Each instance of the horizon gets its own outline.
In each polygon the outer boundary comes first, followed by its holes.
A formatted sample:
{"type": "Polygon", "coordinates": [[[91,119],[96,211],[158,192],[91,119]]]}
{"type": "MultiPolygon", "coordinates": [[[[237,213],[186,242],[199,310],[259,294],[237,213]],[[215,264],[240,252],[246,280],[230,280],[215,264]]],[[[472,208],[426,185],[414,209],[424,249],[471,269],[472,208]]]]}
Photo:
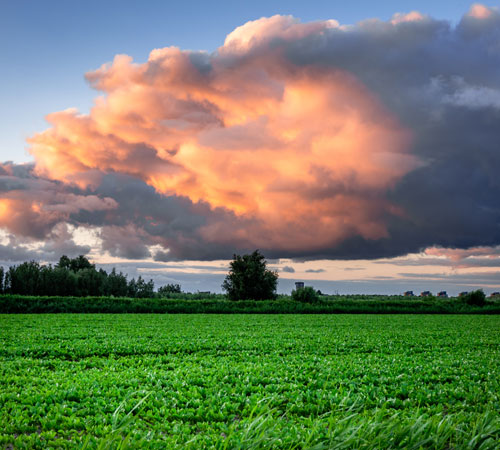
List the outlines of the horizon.
{"type": "Polygon", "coordinates": [[[487,295],[500,289],[500,131],[497,125],[500,115],[500,3],[456,2],[440,5],[424,2],[385,2],[383,6],[360,0],[348,6],[323,2],[254,2],[239,9],[226,2],[213,8],[200,4],[171,7],[156,1],[141,9],[134,2],[106,3],[98,15],[89,5],[68,5],[54,0],[48,9],[27,1],[5,6],[1,39],[6,71],[0,76],[4,103],[0,108],[0,266],[8,267],[30,259],[53,264],[63,253],[71,257],[82,254],[107,271],[114,267],[133,278],[153,279],[156,288],[166,284],[180,284],[185,292],[208,291],[219,293],[232,256],[260,249],[279,276],[278,293],[289,293],[298,280],[325,293],[398,295],[406,291],[447,291],[449,296],[482,288],[487,295]]]}

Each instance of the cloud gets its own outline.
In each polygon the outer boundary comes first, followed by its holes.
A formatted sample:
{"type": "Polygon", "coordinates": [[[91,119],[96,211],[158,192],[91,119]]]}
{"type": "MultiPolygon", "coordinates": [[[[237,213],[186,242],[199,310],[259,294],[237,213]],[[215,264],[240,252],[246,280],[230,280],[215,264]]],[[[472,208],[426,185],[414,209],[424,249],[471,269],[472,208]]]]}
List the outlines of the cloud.
{"type": "Polygon", "coordinates": [[[429,88],[431,95],[436,95],[442,99],[442,103],[451,105],[467,107],[471,109],[475,109],[479,110],[485,108],[491,107],[496,109],[500,109],[500,90],[493,87],[468,84],[463,78],[457,75],[447,79],[443,77],[437,77],[432,79],[429,88]]]}
{"type": "Polygon", "coordinates": [[[38,252],[31,250],[25,246],[21,245],[12,245],[12,242],[7,245],[0,244],[0,262],[22,262],[32,260],[38,260],[40,256],[38,252]]]}
{"type": "Polygon", "coordinates": [[[227,36],[223,46],[213,53],[186,51],[173,47],[152,50],[146,63],[136,63],[124,54],[86,75],[90,85],[101,92],[88,116],[69,109],[46,116],[51,127],[28,140],[35,163],[22,167],[6,164],[0,166],[0,225],[13,233],[39,239],[50,237],[55,227],[65,223],[98,229],[103,251],[123,258],[154,258],[159,261],[224,259],[259,247],[268,258],[316,258],[365,259],[401,255],[436,246],[460,248],[500,245],[499,127],[500,111],[500,14],[496,9],[474,4],[456,27],[415,11],[395,14],[389,22],[372,19],[348,26],[329,20],[306,23],[289,16],[275,16],[245,23],[227,36]]]}
{"type": "Polygon", "coordinates": [[[0,166],[0,226],[17,235],[41,239],[47,238],[57,224],[71,222],[71,215],[84,211],[91,212],[112,210],[118,206],[113,199],[83,192],[78,192],[58,181],[43,179],[34,174],[34,165],[28,164],[17,165],[8,163],[0,166]]]}
{"type": "Polygon", "coordinates": [[[476,3],[471,6],[470,11],[466,14],[465,19],[470,18],[479,20],[483,20],[491,18],[494,14],[495,13],[495,9],[491,8],[489,8],[481,4],[476,3]]]}
{"type": "Polygon", "coordinates": [[[430,274],[414,273],[400,273],[399,275],[408,279],[414,278],[419,279],[423,278],[431,280],[441,280],[450,282],[454,282],[457,284],[462,284],[477,285],[482,283],[489,286],[499,286],[500,272],[477,272],[445,274],[441,273],[430,274]]]}
{"type": "Polygon", "coordinates": [[[289,266],[284,266],[281,270],[282,272],[291,273],[295,273],[295,269],[293,267],[289,266]]]}
{"type": "Polygon", "coordinates": [[[91,251],[91,247],[88,245],[80,245],[75,243],[73,235],[67,224],[61,223],[54,228],[44,244],[38,251],[39,257],[41,256],[44,260],[51,261],[57,260],[63,255],[71,257],[75,257],[79,255],[86,255],[91,251]]]}
{"type": "Polygon", "coordinates": [[[309,269],[304,272],[309,273],[321,273],[326,271],[323,269],[309,269]]]}
{"type": "Polygon", "coordinates": [[[466,249],[450,248],[443,248],[437,247],[429,248],[425,250],[425,255],[435,256],[440,257],[444,257],[452,261],[458,262],[473,257],[500,258],[500,246],[495,247],[474,247],[466,249]]]}
{"type": "Polygon", "coordinates": [[[91,247],[87,245],[80,245],[75,242],[70,227],[63,223],[60,223],[49,233],[45,241],[40,243],[30,238],[23,238],[11,234],[3,236],[5,242],[0,245],[0,262],[8,262],[13,263],[33,260],[49,262],[55,262],[59,260],[60,256],[65,255],[71,257],[75,257],[79,255],[85,255],[90,252],[91,247]]]}
{"type": "Polygon", "coordinates": [[[418,163],[408,150],[412,135],[351,72],[325,69],[316,65],[304,66],[292,64],[282,52],[291,42],[336,28],[331,21],[303,24],[289,17],[274,16],[244,25],[229,35],[224,46],[213,54],[192,53],[173,48],[155,49],[145,64],[134,64],[129,57],[118,55],[112,63],[86,75],[91,84],[107,95],[98,99],[89,116],[70,110],[51,114],[46,118],[53,127],[30,138],[31,152],[36,160],[36,175],[83,188],[96,190],[105,174],[119,173],[139,179],[166,197],[184,197],[194,204],[203,202],[213,211],[220,207],[236,217],[230,227],[224,222],[209,223],[198,231],[208,244],[271,249],[297,252],[333,246],[354,234],[373,240],[387,236],[385,218],[401,212],[385,198],[387,190],[418,163]],[[310,221],[315,221],[315,237],[304,235],[310,221]]]}
{"type": "Polygon", "coordinates": [[[411,254],[404,257],[400,257],[388,259],[382,259],[375,261],[375,264],[381,264],[405,267],[440,266],[449,268],[454,270],[478,267],[483,267],[500,268],[500,246],[495,246],[491,247],[485,246],[480,247],[473,247],[466,249],[454,248],[432,247],[426,248],[422,253],[416,254],[411,254]]]}
{"type": "Polygon", "coordinates": [[[142,230],[129,223],[128,225],[120,227],[114,226],[108,226],[102,227],[99,237],[102,242],[102,249],[106,251],[112,256],[114,256],[129,259],[144,259],[151,256],[150,252],[144,241],[142,230]]]}

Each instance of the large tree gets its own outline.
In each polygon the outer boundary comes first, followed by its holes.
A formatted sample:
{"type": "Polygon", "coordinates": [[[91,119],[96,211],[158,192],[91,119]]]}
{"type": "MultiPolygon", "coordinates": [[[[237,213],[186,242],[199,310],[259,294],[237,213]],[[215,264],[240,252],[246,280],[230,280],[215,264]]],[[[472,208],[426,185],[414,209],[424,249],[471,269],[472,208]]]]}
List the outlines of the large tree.
{"type": "Polygon", "coordinates": [[[257,300],[272,299],[276,298],[276,294],[278,275],[275,271],[268,270],[265,258],[257,249],[252,254],[240,256],[235,254],[233,260],[230,264],[230,270],[221,287],[227,292],[227,296],[232,300],[241,300],[250,299],[257,300]]]}

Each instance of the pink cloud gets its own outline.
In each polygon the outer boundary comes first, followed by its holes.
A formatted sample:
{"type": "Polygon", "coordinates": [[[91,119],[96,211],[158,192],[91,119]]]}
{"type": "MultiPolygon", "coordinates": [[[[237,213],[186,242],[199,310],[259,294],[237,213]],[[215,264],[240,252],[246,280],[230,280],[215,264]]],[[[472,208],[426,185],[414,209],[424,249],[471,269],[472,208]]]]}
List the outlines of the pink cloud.
{"type": "Polygon", "coordinates": [[[296,40],[339,26],[331,21],[302,24],[290,17],[275,16],[245,24],[229,34],[223,47],[211,55],[182,51],[172,47],[152,51],[146,64],[136,64],[126,55],[118,55],[114,62],[86,75],[92,85],[103,92],[88,116],[71,110],[50,114],[47,118],[52,127],[30,139],[38,175],[83,187],[98,184],[99,174],[118,172],[138,177],[166,196],[184,196],[195,202],[204,201],[214,208],[224,208],[254,224],[244,230],[230,230],[221,223],[211,223],[200,231],[208,241],[221,242],[236,234],[253,246],[270,246],[282,248],[316,248],[333,245],[356,234],[370,240],[387,236],[384,216],[404,213],[386,200],[386,191],[419,163],[409,152],[411,133],[353,74],[337,69],[293,65],[282,56],[279,40],[296,40]]]}
{"type": "Polygon", "coordinates": [[[475,3],[470,8],[467,14],[467,16],[477,19],[488,19],[494,14],[495,10],[494,8],[491,8],[484,5],[483,4],[475,3]]]}

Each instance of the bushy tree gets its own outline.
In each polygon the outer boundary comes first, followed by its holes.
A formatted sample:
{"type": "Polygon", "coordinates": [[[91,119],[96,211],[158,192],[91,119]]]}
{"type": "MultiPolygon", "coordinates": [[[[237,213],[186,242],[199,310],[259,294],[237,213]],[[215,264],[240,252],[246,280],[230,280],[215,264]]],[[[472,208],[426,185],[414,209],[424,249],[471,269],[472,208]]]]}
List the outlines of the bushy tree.
{"type": "Polygon", "coordinates": [[[94,270],[95,272],[95,265],[90,263],[90,262],[87,258],[82,255],[81,255],[76,258],[72,259],[70,263],[70,269],[75,272],[77,272],[81,270],[94,270]]]}
{"type": "Polygon", "coordinates": [[[141,277],[143,276],[139,276],[136,283],[136,297],[139,298],[152,298],[154,295],[154,284],[152,279],[148,282],[147,282],[141,277]]]}
{"type": "Polygon", "coordinates": [[[230,264],[230,270],[223,283],[222,287],[227,293],[228,298],[232,300],[242,300],[251,299],[256,300],[275,299],[278,279],[278,273],[267,269],[267,263],[264,256],[257,250],[250,254],[241,256],[235,254],[233,260],[230,264]]]}
{"type": "Polygon", "coordinates": [[[103,275],[97,271],[93,268],[85,268],[81,269],[77,272],[78,286],[78,296],[98,296],[103,295],[104,279],[103,275]]]}
{"type": "Polygon", "coordinates": [[[62,256],[61,256],[57,265],[56,264],[56,268],[66,269],[70,270],[71,264],[71,260],[68,256],[64,255],[62,256]]]}
{"type": "Polygon", "coordinates": [[[319,301],[319,296],[317,291],[313,288],[309,286],[305,286],[307,287],[300,288],[293,290],[291,295],[293,300],[305,303],[314,303],[319,301]]]}
{"type": "Polygon", "coordinates": [[[467,294],[463,296],[464,299],[467,304],[472,305],[478,306],[482,306],[486,304],[486,297],[484,293],[481,289],[474,291],[467,294]]]}
{"type": "Polygon", "coordinates": [[[137,284],[135,278],[133,278],[128,282],[127,289],[127,296],[133,298],[137,297],[137,284]]]}
{"type": "Polygon", "coordinates": [[[178,284],[168,284],[163,286],[158,289],[158,295],[161,297],[167,297],[171,294],[177,294],[181,293],[181,286],[178,284]]]}
{"type": "Polygon", "coordinates": [[[4,291],[4,269],[1,265],[0,267],[0,293],[1,295],[4,291]]]}
{"type": "Polygon", "coordinates": [[[17,266],[10,267],[8,272],[9,286],[9,292],[24,295],[39,295],[40,289],[40,265],[34,261],[25,262],[17,266]]]}
{"type": "Polygon", "coordinates": [[[122,297],[126,296],[128,292],[127,279],[125,275],[121,272],[117,273],[114,267],[111,272],[107,277],[106,281],[105,292],[106,295],[111,295],[117,297],[122,297]]]}
{"type": "Polygon", "coordinates": [[[67,296],[76,295],[77,291],[77,286],[78,282],[77,275],[68,268],[64,268],[56,266],[52,270],[51,276],[52,276],[51,292],[47,293],[47,295],[54,295],[67,296]]]}

